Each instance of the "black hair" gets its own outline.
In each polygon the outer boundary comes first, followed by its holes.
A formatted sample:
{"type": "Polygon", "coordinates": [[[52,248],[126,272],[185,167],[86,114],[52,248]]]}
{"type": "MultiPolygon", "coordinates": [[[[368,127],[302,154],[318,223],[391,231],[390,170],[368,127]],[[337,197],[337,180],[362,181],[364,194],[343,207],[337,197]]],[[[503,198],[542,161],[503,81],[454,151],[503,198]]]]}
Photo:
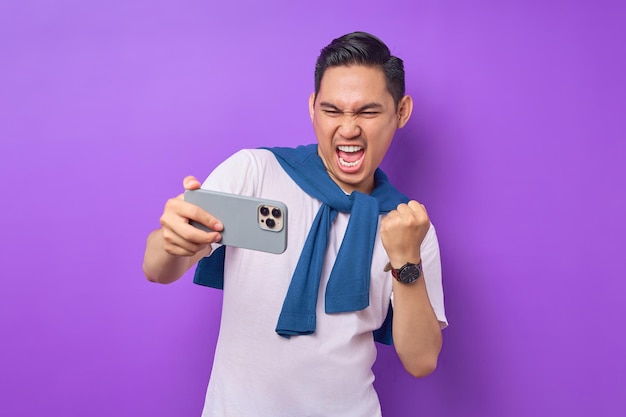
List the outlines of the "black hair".
{"type": "Polygon", "coordinates": [[[353,32],[335,39],[328,45],[322,49],[316,62],[315,71],[315,100],[319,92],[322,78],[326,70],[331,67],[357,65],[381,68],[384,72],[387,88],[394,100],[396,107],[405,93],[405,78],[403,61],[399,58],[391,55],[389,48],[378,38],[366,32],[353,32]]]}

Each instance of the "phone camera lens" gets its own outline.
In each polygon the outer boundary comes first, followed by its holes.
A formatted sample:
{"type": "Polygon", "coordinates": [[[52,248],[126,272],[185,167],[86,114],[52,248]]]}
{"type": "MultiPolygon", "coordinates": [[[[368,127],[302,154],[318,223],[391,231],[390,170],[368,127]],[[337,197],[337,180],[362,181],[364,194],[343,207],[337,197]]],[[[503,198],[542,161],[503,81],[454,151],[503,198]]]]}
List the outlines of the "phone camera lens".
{"type": "Polygon", "coordinates": [[[276,218],[280,218],[282,214],[280,209],[276,208],[273,208],[272,211],[272,216],[276,218]]]}
{"type": "Polygon", "coordinates": [[[260,211],[261,215],[265,216],[269,215],[270,211],[268,207],[264,206],[263,205],[260,209],[260,211]]]}
{"type": "Polygon", "coordinates": [[[276,224],[275,225],[275,220],[271,219],[273,218],[267,218],[265,222],[266,226],[271,229],[272,228],[274,228],[276,224]]]}

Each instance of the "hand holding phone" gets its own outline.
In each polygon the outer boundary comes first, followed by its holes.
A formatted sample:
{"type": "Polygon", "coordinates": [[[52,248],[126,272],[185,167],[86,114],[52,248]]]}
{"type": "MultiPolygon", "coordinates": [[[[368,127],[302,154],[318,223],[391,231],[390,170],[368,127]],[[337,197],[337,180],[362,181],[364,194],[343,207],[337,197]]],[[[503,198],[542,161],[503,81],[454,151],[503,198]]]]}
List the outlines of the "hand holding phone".
{"type": "MultiPolygon", "coordinates": [[[[220,221],[224,227],[221,233],[222,238],[220,243],[226,245],[272,253],[279,254],[285,251],[287,246],[287,206],[283,203],[278,201],[200,189],[185,191],[184,200],[200,207],[220,221]]],[[[193,226],[206,231],[212,231],[205,226],[192,220],[193,226]]]]}

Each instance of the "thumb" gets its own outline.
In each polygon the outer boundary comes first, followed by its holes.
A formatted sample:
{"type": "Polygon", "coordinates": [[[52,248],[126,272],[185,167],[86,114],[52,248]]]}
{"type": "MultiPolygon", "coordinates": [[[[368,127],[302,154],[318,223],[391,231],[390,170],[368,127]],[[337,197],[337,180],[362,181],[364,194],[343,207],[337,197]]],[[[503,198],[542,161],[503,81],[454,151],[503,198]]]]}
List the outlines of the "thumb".
{"type": "Polygon", "coordinates": [[[185,190],[191,190],[198,189],[201,187],[201,183],[193,176],[188,176],[184,178],[183,182],[183,186],[185,190]]]}

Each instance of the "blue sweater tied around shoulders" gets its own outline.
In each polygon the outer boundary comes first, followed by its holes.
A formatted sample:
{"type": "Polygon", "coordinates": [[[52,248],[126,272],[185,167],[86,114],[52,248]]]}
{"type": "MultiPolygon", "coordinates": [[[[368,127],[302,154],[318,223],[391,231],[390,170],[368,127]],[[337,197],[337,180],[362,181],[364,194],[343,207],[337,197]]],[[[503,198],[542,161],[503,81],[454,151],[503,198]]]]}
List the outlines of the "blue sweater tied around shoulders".
{"type": "MultiPolygon", "coordinates": [[[[379,214],[387,213],[396,208],[398,204],[408,202],[409,198],[395,188],[381,169],[375,171],[375,189],[368,195],[354,190],[349,196],[331,179],[317,152],[317,144],[288,148],[269,148],[285,171],[308,195],[321,201],[321,206],[313,222],[290,283],[275,330],[280,336],[307,335],[314,333],[316,328],[316,307],[321,274],[331,226],[338,212],[350,213],[347,228],[330,275],[325,294],[325,312],[329,314],[362,310],[369,306],[370,272],[379,214]]],[[[195,272],[194,283],[223,289],[225,247],[221,246],[211,256],[201,259],[195,272]]],[[[382,327],[374,332],[375,341],[387,344],[392,344],[391,329],[392,309],[390,304],[388,314],[382,327]]]]}

